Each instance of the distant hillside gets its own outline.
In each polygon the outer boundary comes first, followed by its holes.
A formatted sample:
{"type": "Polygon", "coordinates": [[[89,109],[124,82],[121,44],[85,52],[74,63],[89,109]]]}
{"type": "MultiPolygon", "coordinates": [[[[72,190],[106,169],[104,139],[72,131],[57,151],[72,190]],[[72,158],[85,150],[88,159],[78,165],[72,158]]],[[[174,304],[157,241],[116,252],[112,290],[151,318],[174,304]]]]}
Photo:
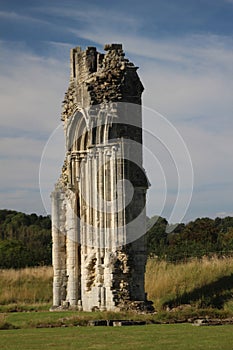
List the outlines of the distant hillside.
{"type": "Polygon", "coordinates": [[[38,216],[34,213],[29,215],[20,212],[9,210],[0,210],[0,268],[20,268],[28,266],[51,265],[51,221],[49,216],[38,216]]]}

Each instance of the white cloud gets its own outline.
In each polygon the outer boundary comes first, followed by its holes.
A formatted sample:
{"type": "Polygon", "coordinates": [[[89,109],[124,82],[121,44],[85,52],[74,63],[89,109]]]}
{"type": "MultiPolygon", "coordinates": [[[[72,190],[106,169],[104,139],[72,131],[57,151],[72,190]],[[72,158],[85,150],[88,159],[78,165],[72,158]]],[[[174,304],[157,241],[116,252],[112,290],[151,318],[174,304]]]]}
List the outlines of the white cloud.
{"type": "Polygon", "coordinates": [[[222,184],[233,184],[232,176],[233,172],[233,163],[231,162],[231,158],[233,146],[232,133],[231,131],[226,131],[219,133],[201,129],[198,126],[190,125],[188,126],[181,126],[180,131],[184,138],[192,157],[192,161],[194,166],[195,178],[197,188],[206,185],[206,186],[213,185],[217,187],[222,184]]]}
{"type": "Polygon", "coordinates": [[[219,124],[224,128],[224,123],[231,122],[232,108],[232,99],[233,83],[230,70],[225,72],[226,68],[217,70],[215,69],[198,72],[193,72],[191,66],[189,70],[183,70],[172,66],[166,67],[162,65],[148,62],[139,72],[145,85],[144,100],[144,104],[153,108],[166,115],[173,122],[180,119],[190,120],[192,117],[196,123],[204,124],[207,122],[209,127],[214,127],[219,129],[219,124]]]}
{"type": "MultiPolygon", "coordinates": [[[[22,210],[29,212],[34,211],[44,212],[39,189],[39,171],[40,159],[45,145],[51,133],[57,126],[60,122],[61,104],[68,81],[69,73],[68,58],[66,62],[51,58],[44,58],[28,52],[23,46],[18,45],[10,46],[1,41],[1,63],[2,69],[0,75],[1,82],[0,97],[1,111],[0,134],[3,135],[0,140],[0,151],[1,173],[0,172],[1,186],[0,207],[22,210]]],[[[69,56],[69,52],[67,52],[67,59],[69,56]]]]}
{"type": "Polygon", "coordinates": [[[61,109],[61,104],[67,83],[69,71],[68,65],[65,63],[53,58],[45,58],[34,55],[29,52],[25,52],[24,47],[9,47],[5,42],[0,42],[1,58],[1,65],[2,69],[0,74],[1,84],[0,92],[1,116],[1,128],[15,128],[22,131],[46,134],[46,133],[51,132],[58,122],[61,109]]]}

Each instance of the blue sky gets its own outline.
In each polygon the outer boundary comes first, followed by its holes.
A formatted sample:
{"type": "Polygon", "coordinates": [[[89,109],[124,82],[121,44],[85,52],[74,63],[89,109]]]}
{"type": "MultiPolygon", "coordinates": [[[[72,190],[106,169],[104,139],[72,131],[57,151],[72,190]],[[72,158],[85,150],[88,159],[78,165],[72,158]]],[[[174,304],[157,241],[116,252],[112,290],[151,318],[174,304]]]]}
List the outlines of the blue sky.
{"type": "MultiPolygon", "coordinates": [[[[0,195],[0,207],[45,214],[49,204],[44,207],[40,194],[39,175],[42,154],[47,141],[53,132],[48,152],[55,152],[54,160],[51,158],[44,171],[45,192],[49,193],[52,189],[51,181],[55,183],[63,155],[63,145],[58,146],[62,133],[59,127],[62,100],[69,81],[69,51],[71,47],[95,45],[102,52],[104,43],[119,42],[123,43],[127,57],[140,67],[138,72],[145,87],[143,98],[143,105],[159,112],[171,123],[184,139],[192,160],[194,173],[194,185],[193,196],[184,221],[207,215],[211,217],[233,215],[233,164],[232,160],[233,140],[233,101],[232,97],[233,85],[233,0],[209,0],[101,1],[4,1],[0,1],[0,100],[1,106],[0,145],[1,178],[0,195]]],[[[177,175],[173,172],[168,160],[157,144],[157,155],[168,185],[167,199],[162,215],[169,218],[176,199],[177,187],[177,175]]],[[[161,197],[160,178],[155,167],[151,167],[150,161],[145,156],[145,166],[152,185],[148,197],[148,215],[157,214],[161,197]]],[[[158,128],[155,122],[145,118],[144,123],[147,128],[155,132],[158,128]]]]}

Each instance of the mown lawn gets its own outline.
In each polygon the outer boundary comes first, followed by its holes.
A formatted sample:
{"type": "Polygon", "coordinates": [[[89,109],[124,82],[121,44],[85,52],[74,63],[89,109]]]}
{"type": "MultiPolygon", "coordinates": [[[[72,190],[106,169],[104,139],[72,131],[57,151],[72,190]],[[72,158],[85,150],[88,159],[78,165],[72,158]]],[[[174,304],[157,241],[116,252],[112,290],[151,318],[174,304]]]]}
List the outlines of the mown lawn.
{"type": "Polygon", "coordinates": [[[81,350],[92,349],[96,350],[100,349],[113,350],[148,350],[153,349],[170,350],[168,349],[190,350],[194,349],[229,350],[233,350],[232,339],[233,326],[214,326],[195,327],[190,324],[177,324],[175,325],[152,325],[140,326],[118,327],[79,327],[57,328],[31,329],[5,330],[0,330],[0,348],[12,350],[57,349],[77,349],[81,350]]]}

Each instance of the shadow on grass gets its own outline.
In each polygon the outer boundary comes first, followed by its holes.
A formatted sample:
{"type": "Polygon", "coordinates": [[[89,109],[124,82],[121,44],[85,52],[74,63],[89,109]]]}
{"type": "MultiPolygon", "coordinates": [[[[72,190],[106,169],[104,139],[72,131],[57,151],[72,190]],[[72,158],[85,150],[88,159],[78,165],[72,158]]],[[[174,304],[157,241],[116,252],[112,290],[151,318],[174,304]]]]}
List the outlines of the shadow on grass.
{"type": "Polygon", "coordinates": [[[233,298],[233,274],[226,276],[220,278],[214,282],[208,284],[198,288],[196,288],[189,292],[186,292],[166,302],[163,306],[165,307],[169,306],[171,308],[176,307],[183,304],[194,304],[198,307],[202,308],[207,307],[211,307],[220,309],[223,308],[225,302],[233,298]]]}

